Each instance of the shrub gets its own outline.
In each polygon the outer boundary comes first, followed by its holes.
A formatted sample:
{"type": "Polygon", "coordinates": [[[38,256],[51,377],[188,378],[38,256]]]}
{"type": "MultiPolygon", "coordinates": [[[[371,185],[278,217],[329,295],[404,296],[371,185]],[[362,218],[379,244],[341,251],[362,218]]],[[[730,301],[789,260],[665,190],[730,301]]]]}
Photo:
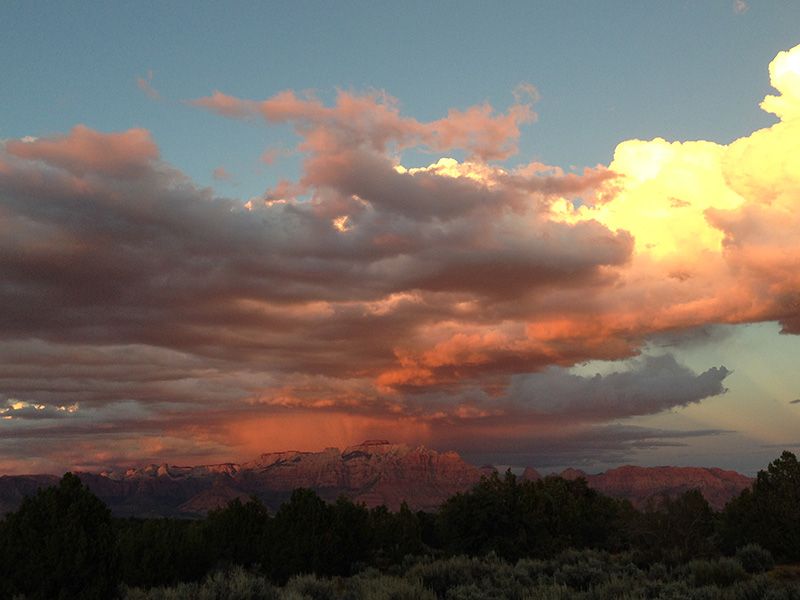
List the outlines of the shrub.
{"type": "Polygon", "coordinates": [[[761,600],[767,596],[770,586],[769,580],[764,576],[756,576],[744,581],[737,582],[726,590],[726,600],[761,600]]]}
{"type": "Polygon", "coordinates": [[[561,566],[554,574],[554,582],[566,585],[571,588],[579,590],[586,590],[605,581],[608,577],[606,572],[602,565],[598,563],[587,563],[570,564],[568,563],[561,566]]]}
{"type": "Polygon", "coordinates": [[[651,580],[664,580],[668,579],[669,572],[665,564],[660,562],[655,563],[651,564],[648,570],[648,578],[651,580]]]}
{"type": "Polygon", "coordinates": [[[279,594],[277,590],[262,577],[248,572],[239,566],[226,573],[219,572],[207,578],[202,585],[197,596],[198,600],[278,600],[279,594]]]}
{"type": "Polygon", "coordinates": [[[552,561],[548,561],[536,559],[520,559],[513,568],[514,576],[525,585],[531,586],[543,581],[552,581],[553,571],[553,566],[552,561]]]}
{"type": "Polygon", "coordinates": [[[147,590],[123,587],[121,595],[124,600],[279,600],[283,600],[284,596],[264,578],[238,567],[229,572],[217,572],[210,575],[201,583],[182,583],[172,587],[158,587],[147,590]]]}
{"type": "Polygon", "coordinates": [[[644,580],[640,578],[613,575],[602,583],[591,588],[589,596],[592,600],[640,600],[647,597],[647,587],[643,586],[644,580]]]}
{"type": "Polygon", "coordinates": [[[439,597],[444,597],[449,589],[462,585],[479,584],[485,580],[502,579],[509,579],[513,578],[511,566],[492,555],[490,555],[482,559],[460,556],[418,564],[414,566],[407,572],[407,576],[420,579],[426,588],[431,590],[439,597]]]}
{"type": "Polygon", "coordinates": [[[573,591],[569,590],[566,586],[553,584],[554,585],[544,585],[534,588],[524,595],[521,600],[575,600],[576,597],[573,591]]]}
{"type": "Polygon", "coordinates": [[[740,548],[736,552],[736,558],[748,573],[759,573],[770,570],[774,565],[774,561],[771,553],[757,544],[749,544],[740,548]]]}
{"type": "Polygon", "coordinates": [[[348,598],[368,600],[436,600],[436,596],[430,591],[425,589],[420,579],[394,577],[382,575],[376,571],[369,572],[352,578],[350,588],[353,593],[348,598]]]}
{"type": "Polygon", "coordinates": [[[726,587],[731,585],[736,582],[746,578],[747,574],[740,563],[737,560],[729,558],[723,558],[715,560],[699,560],[693,561],[688,565],[695,587],[710,586],[717,586],[726,587]]]}
{"type": "Polygon", "coordinates": [[[285,586],[285,591],[298,593],[299,597],[310,600],[336,600],[337,596],[336,591],[336,586],[332,580],[324,578],[319,578],[314,575],[299,575],[291,578],[285,586]]]}

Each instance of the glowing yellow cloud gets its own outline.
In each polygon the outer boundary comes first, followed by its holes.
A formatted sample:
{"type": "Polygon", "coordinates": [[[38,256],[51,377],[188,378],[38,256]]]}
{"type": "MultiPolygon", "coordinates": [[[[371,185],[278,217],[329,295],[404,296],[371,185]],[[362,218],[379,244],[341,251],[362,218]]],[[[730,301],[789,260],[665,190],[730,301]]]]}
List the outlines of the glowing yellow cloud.
{"type": "Polygon", "coordinates": [[[401,165],[397,165],[394,167],[397,172],[403,174],[407,173],[413,175],[423,173],[428,173],[440,176],[454,178],[464,177],[476,181],[482,182],[488,185],[491,184],[497,175],[505,173],[503,169],[485,164],[487,163],[470,161],[460,162],[453,158],[449,157],[444,157],[426,167],[419,167],[407,168],[401,165]]]}
{"type": "Polygon", "coordinates": [[[350,221],[350,217],[347,215],[343,215],[332,219],[332,224],[334,228],[338,231],[342,233],[349,231],[352,227],[350,221]]]}
{"type": "Polygon", "coordinates": [[[781,197],[795,207],[798,203],[796,193],[787,198],[783,190],[797,189],[800,179],[800,126],[794,120],[800,113],[800,45],[789,51],[779,53],[770,66],[771,81],[781,96],[767,96],[762,104],[763,108],[781,117],[782,122],[736,141],[728,146],[705,141],[671,142],[658,138],[649,141],[629,140],[618,145],[610,169],[621,176],[612,183],[618,189],[609,203],[575,208],[566,200],[553,204],[553,218],[571,222],[594,219],[614,230],[627,229],[636,239],[636,255],[646,255],[651,259],[672,262],[683,259],[697,261],[709,253],[720,254],[725,233],[708,219],[709,211],[732,211],[752,202],[772,203],[781,197]]]}
{"type": "MultiPolygon", "coordinates": [[[[497,324],[468,328],[465,323],[436,337],[429,326],[416,348],[399,353],[401,368],[384,373],[379,382],[390,386],[402,383],[427,386],[444,367],[501,364],[505,356],[545,357],[555,363],[565,342],[579,344],[584,352],[615,357],[635,352],[639,340],[657,332],[716,323],[734,323],[779,320],[786,331],[800,332],[800,149],[800,46],[778,55],[770,66],[771,81],[781,95],[767,97],[761,106],[777,115],[781,121],[726,145],[707,141],[627,140],[618,145],[609,168],[617,177],[599,182],[599,194],[579,202],[577,193],[543,204],[546,219],[573,224],[595,221],[613,231],[630,233],[636,243],[628,264],[612,267],[614,284],[591,291],[563,289],[539,294],[530,307],[524,332],[512,329],[500,333],[497,324]]],[[[403,171],[413,174],[422,172],[451,177],[468,176],[485,184],[504,185],[512,180],[498,168],[443,159],[426,168],[403,171]]],[[[535,212],[513,216],[513,224],[535,231],[535,212]]]]}
{"type": "Polygon", "coordinates": [[[766,96],[761,105],[762,109],[778,116],[781,120],[786,121],[800,117],[800,46],[796,46],[791,50],[780,52],[770,64],[769,68],[771,85],[782,94],[778,96],[772,95],[766,96]]]}

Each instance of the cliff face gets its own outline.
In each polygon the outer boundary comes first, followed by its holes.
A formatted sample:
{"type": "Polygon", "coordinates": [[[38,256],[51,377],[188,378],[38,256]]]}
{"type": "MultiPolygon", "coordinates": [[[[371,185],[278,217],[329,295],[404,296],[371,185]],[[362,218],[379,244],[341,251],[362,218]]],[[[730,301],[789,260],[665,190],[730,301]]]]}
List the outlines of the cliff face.
{"type": "Polygon", "coordinates": [[[181,467],[166,465],[150,465],[143,468],[97,474],[79,473],[84,483],[119,515],[164,516],[184,516],[201,515],[236,498],[259,497],[273,512],[298,487],[311,488],[329,502],[343,495],[371,507],[383,504],[396,511],[404,500],[413,510],[435,510],[445,499],[474,485],[487,470],[469,465],[455,452],[439,452],[422,447],[411,447],[382,440],[370,440],[344,449],[329,448],[321,452],[290,451],[267,453],[248,463],[181,467]]]}
{"type": "Polygon", "coordinates": [[[668,466],[656,467],[623,466],[595,475],[586,475],[589,486],[609,496],[629,499],[635,506],[642,508],[651,499],[655,499],[663,495],[674,497],[686,491],[698,488],[711,506],[719,510],[730,500],[752,484],[752,479],[733,471],[728,471],[717,468],[685,467],[672,467],[668,466]]]}
{"type": "MultiPolygon", "coordinates": [[[[286,451],[263,454],[254,461],[241,464],[228,463],[190,467],[180,467],[164,464],[113,472],[79,474],[83,482],[119,516],[198,516],[238,498],[245,500],[254,494],[274,512],[298,486],[312,489],[331,502],[343,495],[370,507],[382,504],[396,511],[404,500],[414,510],[434,510],[450,496],[467,490],[492,471],[491,467],[476,467],[467,463],[455,452],[438,452],[421,446],[415,448],[382,440],[372,440],[343,449],[329,448],[321,452],[286,451]]],[[[674,496],[698,487],[713,507],[719,508],[751,484],[751,479],[737,473],[714,468],[625,466],[595,475],[569,468],[559,475],[568,479],[584,477],[590,486],[607,495],[628,499],[639,508],[660,495],[674,496]]],[[[35,493],[37,488],[55,484],[59,479],[49,475],[0,477],[0,514],[14,510],[25,496],[35,493]]],[[[536,481],[540,474],[528,466],[521,476],[521,480],[536,481]]]]}
{"type": "Polygon", "coordinates": [[[300,452],[286,452],[265,454],[255,461],[242,465],[240,473],[234,478],[245,488],[253,488],[259,496],[280,497],[299,487],[312,488],[324,498],[331,499],[344,495],[370,506],[384,505],[396,511],[404,500],[414,509],[434,510],[444,499],[477,483],[482,475],[480,470],[464,461],[454,452],[441,453],[422,447],[413,448],[383,440],[372,440],[347,448],[341,452],[333,447],[318,453],[300,452]]]}
{"type": "Polygon", "coordinates": [[[23,475],[21,476],[0,476],[0,516],[17,508],[25,496],[34,495],[39,488],[51,486],[58,483],[59,478],[51,475],[23,475]]]}

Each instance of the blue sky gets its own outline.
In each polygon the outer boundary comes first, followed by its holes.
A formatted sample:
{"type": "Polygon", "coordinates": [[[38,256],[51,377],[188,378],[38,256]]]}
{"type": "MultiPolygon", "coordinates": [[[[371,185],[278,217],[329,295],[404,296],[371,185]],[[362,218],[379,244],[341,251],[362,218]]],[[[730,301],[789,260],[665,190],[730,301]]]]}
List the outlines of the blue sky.
{"type": "Polygon", "coordinates": [[[800,7],[794,1],[755,5],[739,15],[728,0],[702,2],[475,2],[393,3],[380,2],[218,3],[7,3],[3,6],[0,137],[38,136],[64,131],[78,122],[105,132],[143,126],[152,132],[164,158],[203,184],[213,185],[212,170],[225,165],[240,185],[218,185],[220,193],[246,198],[263,192],[269,183],[295,168],[289,159],[268,170],[257,160],[265,146],[291,146],[295,138],[287,131],[228,122],[181,104],[217,89],[237,97],[264,99],[284,89],[315,90],[329,99],[337,89],[361,91],[381,88],[400,100],[404,112],[426,121],[443,116],[450,107],[465,107],[487,101],[500,110],[513,102],[512,90],[523,81],[535,85],[541,94],[538,122],[526,126],[516,161],[538,160],[563,167],[608,164],[617,142],[630,138],[704,139],[727,142],[774,121],[756,106],[769,86],[765,67],[778,51],[796,44],[800,7]],[[152,102],[135,84],[149,73],[164,101],[152,102]]]}

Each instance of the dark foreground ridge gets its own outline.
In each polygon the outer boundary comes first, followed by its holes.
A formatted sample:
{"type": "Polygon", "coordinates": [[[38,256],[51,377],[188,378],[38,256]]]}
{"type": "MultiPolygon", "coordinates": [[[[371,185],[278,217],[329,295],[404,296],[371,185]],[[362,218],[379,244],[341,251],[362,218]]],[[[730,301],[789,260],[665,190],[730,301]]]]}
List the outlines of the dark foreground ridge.
{"type": "MultiPolygon", "coordinates": [[[[245,500],[254,495],[269,509],[276,510],[296,488],[310,489],[329,502],[343,496],[370,507],[383,505],[394,511],[405,501],[412,510],[434,511],[449,497],[469,489],[494,470],[491,466],[479,468],[466,462],[456,452],[439,452],[421,446],[413,447],[381,440],[369,440],[344,449],[330,448],[320,452],[283,451],[263,454],[254,461],[241,464],[230,463],[186,467],[164,464],[100,473],[77,473],[82,482],[110,508],[115,516],[171,516],[198,517],[237,498],[245,500]]],[[[688,490],[699,489],[713,508],[719,509],[752,483],[752,479],[738,473],[714,468],[624,466],[598,474],[589,474],[570,468],[560,474],[566,479],[584,477],[590,487],[610,496],[630,500],[637,508],[662,495],[674,497],[688,490]]],[[[0,514],[16,509],[24,496],[32,494],[40,487],[54,484],[59,479],[52,475],[0,476],[0,514]]],[[[534,481],[540,478],[540,474],[528,466],[521,479],[534,481]]]]}

